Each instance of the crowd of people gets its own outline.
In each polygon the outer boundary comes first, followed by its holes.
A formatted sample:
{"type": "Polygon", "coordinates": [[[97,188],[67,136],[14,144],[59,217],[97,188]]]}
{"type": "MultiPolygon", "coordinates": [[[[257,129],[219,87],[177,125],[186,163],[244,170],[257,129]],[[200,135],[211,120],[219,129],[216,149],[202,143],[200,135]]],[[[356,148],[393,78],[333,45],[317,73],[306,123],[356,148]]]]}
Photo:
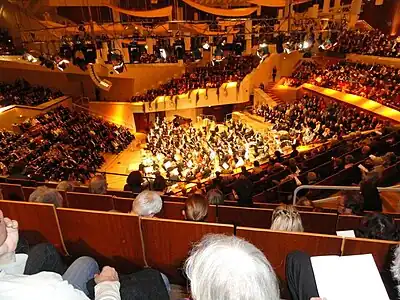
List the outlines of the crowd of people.
{"type": "Polygon", "coordinates": [[[83,111],[72,111],[61,106],[53,110],[28,120],[19,125],[21,132],[20,134],[4,131],[0,131],[0,173],[16,178],[23,178],[41,181],[48,180],[75,180],[84,182],[93,175],[104,160],[101,153],[118,153],[127,147],[135,137],[126,129],[104,121],[83,111]]]}
{"type": "Polygon", "coordinates": [[[400,58],[400,38],[394,35],[385,34],[378,30],[347,30],[345,29],[340,31],[337,37],[331,50],[342,53],[352,53],[366,55],[400,58]]]}
{"type": "Polygon", "coordinates": [[[254,56],[229,56],[220,62],[210,63],[205,67],[196,67],[193,71],[184,73],[180,78],[172,79],[166,83],[155,89],[151,89],[141,95],[132,96],[131,102],[152,102],[157,96],[173,96],[183,94],[191,90],[200,88],[204,89],[209,88],[217,88],[221,87],[223,83],[230,82],[240,82],[258,64],[258,59],[254,56]]]}
{"type": "Polygon", "coordinates": [[[316,96],[310,96],[306,94],[301,99],[289,104],[281,104],[274,107],[263,105],[256,109],[256,113],[264,118],[264,120],[273,124],[276,130],[283,130],[288,132],[290,136],[298,140],[300,144],[307,144],[327,141],[332,138],[340,138],[353,132],[362,131],[366,131],[379,128],[385,123],[371,114],[358,110],[342,103],[330,101],[316,96]]]}
{"type": "Polygon", "coordinates": [[[167,56],[164,60],[163,58],[159,58],[154,54],[152,54],[142,53],[140,57],[139,63],[144,64],[161,63],[177,63],[178,61],[177,57],[173,55],[167,56]]]}
{"type": "Polygon", "coordinates": [[[361,96],[398,109],[400,108],[400,69],[393,67],[377,64],[373,65],[357,62],[341,61],[324,68],[318,67],[314,62],[303,62],[301,66],[296,70],[288,80],[287,85],[296,87],[306,82],[311,83],[315,85],[361,96]]]}
{"type": "Polygon", "coordinates": [[[17,105],[36,106],[57,98],[64,95],[59,91],[54,91],[48,88],[41,86],[33,86],[23,79],[20,79],[11,84],[9,83],[0,83],[0,106],[17,105]]]}

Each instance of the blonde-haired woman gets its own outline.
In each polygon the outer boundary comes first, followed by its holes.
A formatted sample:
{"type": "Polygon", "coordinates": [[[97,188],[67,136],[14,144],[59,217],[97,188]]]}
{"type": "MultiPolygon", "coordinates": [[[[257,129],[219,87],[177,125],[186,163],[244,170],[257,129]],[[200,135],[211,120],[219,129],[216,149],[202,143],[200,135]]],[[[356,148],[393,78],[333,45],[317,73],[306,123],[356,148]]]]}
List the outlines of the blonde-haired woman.
{"type": "Polygon", "coordinates": [[[279,205],[274,211],[272,215],[272,222],[271,229],[280,231],[299,232],[303,232],[304,230],[302,223],[301,217],[298,211],[294,206],[290,205],[279,205]]]}

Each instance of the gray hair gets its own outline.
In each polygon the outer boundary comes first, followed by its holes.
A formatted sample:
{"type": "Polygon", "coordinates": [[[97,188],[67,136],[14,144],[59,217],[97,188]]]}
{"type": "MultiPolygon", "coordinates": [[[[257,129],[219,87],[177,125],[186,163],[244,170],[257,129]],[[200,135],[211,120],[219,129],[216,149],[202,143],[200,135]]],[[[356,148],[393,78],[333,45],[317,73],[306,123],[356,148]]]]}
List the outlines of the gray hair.
{"type": "Polygon", "coordinates": [[[48,187],[44,186],[39,186],[29,197],[29,202],[31,202],[53,204],[57,207],[62,207],[63,198],[62,197],[60,193],[53,189],[49,189],[48,187]]]}
{"type": "Polygon", "coordinates": [[[302,223],[301,217],[298,211],[294,206],[290,205],[279,205],[274,211],[272,217],[272,221],[271,230],[285,231],[294,232],[303,232],[304,230],[302,223]]]}
{"type": "Polygon", "coordinates": [[[89,185],[89,189],[90,193],[95,194],[106,194],[107,192],[107,183],[105,177],[102,175],[97,175],[91,179],[89,185]]]}
{"type": "Polygon", "coordinates": [[[206,197],[210,204],[224,204],[224,196],[220,190],[216,189],[212,189],[207,193],[206,197]]]}
{"type": "Polygon", "coordinates": [[[280,292],[276,276],[268,260],[260,250],[250,243],[244,240],[234,236],[228,236],[220,234],[206,235],[193,249],[185,264],[185,273],[190,281],[192,298],[196,300],[222,299],[227,300],[280,300],[280,292]]]}
{"type": "Polygon", "coordinates": [[[396,288],[399,298],[400,296],[400,246],[397,246],[394,253],[394,259],[392,263],[391,270],[392,276],[395,281],[396,285],[397,284],[396,288]]]}
{"type": "Polygon", "coordinates": [[[60,191],[71,192],[75,191],[74,190],[74,184],[73,186],[72,182],[66,181],[62,181],[57,185],[56,190],[60,191]]]}
{"type": "Polygon", "coordinates": [[[137,196],[132,205],[132,213],[136,214],[140,216],[152,216],[160,212],[162,208],[162,200],[160,196],[157,192],[147,190],[142,192],[137,196]]]}

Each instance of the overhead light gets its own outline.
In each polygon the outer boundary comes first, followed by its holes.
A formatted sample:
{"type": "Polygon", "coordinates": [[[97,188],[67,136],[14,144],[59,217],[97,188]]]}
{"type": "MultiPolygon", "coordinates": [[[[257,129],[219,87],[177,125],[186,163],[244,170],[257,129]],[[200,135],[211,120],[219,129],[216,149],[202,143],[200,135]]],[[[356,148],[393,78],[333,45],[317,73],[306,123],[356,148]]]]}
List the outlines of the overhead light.
{"type": "Polygon", "coordinates": [[[304,41],[303,45],[303,49],[306,49],[310,47],[311,45],[312,44],[307,41],[304,41]]]}
{"type": "Polygon", "coordinates": [[[22,58],[27,61],[31,63],[35,63],[39,60],[36,58],[32,55],[28,53],[25,53],[22,58]]]}
{"type": "Polygon", "coordinates": [[[260,46],[258,47],[262,48],[266,48],[267,46],[268,45],[264,42],[258,45],[260,46]]]}
{"type": "Polygon", "coordinates": [[[121,61],[121,62],[113,66],[114,71],[118,74],[122,73],[124,70],[125,66],[123,61],[121,61]]]}
{"type": "Polygon", "coordinates": [[[210,48],[210,46],[208,42],[205,42],[202,47],[203,47],[204,50],[209,50],[210,48]]]}
{"type": "Polygon", "coordinates": [[[168,58],[167,57],[167,54],[164,48],[160,48],[159,52],[160,50],[160,56],[164,59],[168,58]]]}

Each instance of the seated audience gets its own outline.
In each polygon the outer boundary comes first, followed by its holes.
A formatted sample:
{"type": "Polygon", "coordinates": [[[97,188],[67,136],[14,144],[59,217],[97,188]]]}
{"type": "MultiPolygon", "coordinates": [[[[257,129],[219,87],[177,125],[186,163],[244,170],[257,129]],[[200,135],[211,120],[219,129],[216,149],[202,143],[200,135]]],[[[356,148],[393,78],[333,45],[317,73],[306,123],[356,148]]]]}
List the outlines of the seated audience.
{"type": "MultiPolygon", "coordinates": [[[[292,139],[300,140],[302,144],[306,144],[322,142],[335,138],[341,138],[353,132],[373,130],[383,126],[384,122],[373,115],[356,109],[348,105],[333,101],[326,100],[314,96],[304,95],[301,99],[289,104],[281,104],[274,107],[262,106],[257,110],[258,114],[264,116],[265,120],[273,124],[275,129],[279,131],[283,130],[288,132],[292,139]]],[[[279,156],[275,155],[277,160],[279,156]]]]}
{"type": "Polygon", "coordinates": [[[397,36],[385,34],[376,29],[372,30],[356,30],[342,29],[339,34],[334,45],[330,50],[342,53],[352,53],[366,55],[400,58],[400,43],[397,36]]]}
{"type": "Polygon", "coordinates": [[[143,191],[136,197],[132,205],[132,209],[131,213],[139,216],[146,217],[152,217],[159,213],[161,211],[163,204],[162,200],[160,196],[157,192],[151,191],[143,191]]]}
{"type": "Polygon", "coordinates": [[[378,181],[375,178],[371,177],[369,178],[365,178],[360,184],[361,196],[362,194],[363,200],[363,206],[364,210],[369,211],[374,211],[381,212],[382,210],[382,202],[377,186],[378,181]]]}
{"type": "Polygon", "coordinates": [[[280,293],[277,278],[269,262],[262,252],[253,245],[246,241],[237,237],[214,234],[205,236],[193,249],[185,264],[185,272],[190,282],[190,289],[192,298],[198,300],[222,299],[226,300],[249,299],[280,300],[280,293]]]}
{"type": "Polygon", "coordinates": [[[263,172],[263,170],[260,166],[260,163],[258,161],[254,161],[253,164],[254,166],[252,170],[252,174],[256,175],[262,172],[263,172]]]}
{"type": "Polygon", "coordinates": [[[30,179],[40,178],[54,181],[67,180],[84,182],[93,176],[98,168],[104,163],[103,152],[119,153],[131,143],[134,137],[127,129],[104,121],[83,111],[72,111],[64,107],[58,107],[53,110],[37,116],[26,121],[19,125],[21,133],[17,134],[0,131],[0,161],[7,169],[13,178],[30,179]],[[14,170],[13,166],[18,166],[18,170],[14,170]]]}
{"type": "Polygon", "coordinates": [[[363,210],[362,211],[361,197],[360,193],[357,191],[342,191],[340,194],[338,201],[338,213],[341,214],[350,214],[361,215],[363,210]]]}
{"type": "Polygon", "coordinates": [[[53,91],[47,88],[40,86],[32,86],[26,81],[23,79],[21,80],[17,80],[12,84],[4,83],[0,83],[0,106],[16,105],[35,106],[39,105],[62,96],[63,94],[59,91],[53,91]]]}
{"type": "Polygon", "coordinates": [[[186,72],[179,78],[175,78],[155,89],[148,90],[145,94],[132,97],[131,102],[153,102],[157,96],[168,96],[172,97],[196,90],[198,89],[219,88],[226,82],[236,82],[240,83],[248,73],[252,71],[253,67],[256,67],[259,61],[255,56],[245,56],[237,57],[229,56],[222,62],[218,64],[209,63],[206,67],[198,67],[190,72],[186,72]]]}
{"type": "Polygon", "coordinates": [[[303,232],[304,230],[302,223],[301,217],[299,213],[295,207],[291,205],[279,205],[274,211],[272,215],[272,221],[271,230],[285,231],[294,232],[303,232]]]}
{"type": "Polygon", "coordinates": [[[185,208],[182,212],[183,215],[186,220],[193,221],[204,221],[207,216],[209,203],[208,202],[206,198],[202,195],[198,194],[193,194],[186,199],[185,204],[185,208]]]}
{"type": "Polygon", "coordinates": [[[45,203],[50,204],[54,204],[56,208],[57,207],[62,207],[63,201],[62,195],[56,191],[58,190],[47,188],[49,187],[43,186],[39,186],[41,187],[37,187],[35,191],[29,196],[29,202],[45,203]]]}
{"type": "Polygon", "coordinates": [[[140,193],[142,190],[142,183],[143,181],[141,173],[138,171],[132,171],[128,176],[124,187],[124,191],[131,191],[134,193],[140,193]]]}
{"type": "Polygon", "coordinates": [[[103,175],[96,175],[90,180],[89,185],[89,192],[93,194],[107,194],[107,189],[108,185],[106,179],[103,175]]]}
{"type": "Polygon", "coordinates": [[[305,71],[301,68],[295,71],[285,84],[291,86],[299,86],[306,82],[319,86],[357,95],[373,100],[396,109],[400,109],[400,69],[398,68],[377,64],[373,65],[358,62],[346,61],[341,61],[326,67],[319,67],[315,64],[310,68],[305,71]]]}

